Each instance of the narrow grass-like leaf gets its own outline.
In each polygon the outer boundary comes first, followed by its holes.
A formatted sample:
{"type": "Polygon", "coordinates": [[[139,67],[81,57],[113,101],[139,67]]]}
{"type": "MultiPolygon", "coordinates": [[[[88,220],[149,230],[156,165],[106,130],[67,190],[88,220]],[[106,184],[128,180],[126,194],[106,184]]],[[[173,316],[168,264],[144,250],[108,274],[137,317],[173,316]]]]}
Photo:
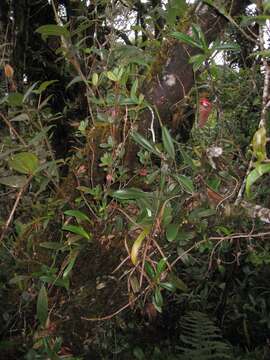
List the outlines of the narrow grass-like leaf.
{"type": "Polygon", "coordinates": [[[46,288],[43,284],[39,292],[37,302],[37,317],[41,325],[45,327],[46,323],[48,316],[48,300],[46,288]]]}
{"type": "Polygon", "coordinates": [[[80,235],[88,240],[92,239],[91,238],[90,234],[81,226],[75,225],[63,225],[62,230],[68,231],[75,234],[80,235]]]}
{"type": "Polygon", "coordinates": [[[164,148],[166,152],[170,157],[171,159],[175,160],[175,150],[173,140],[168,130],[165,126],[162,126],[162,141],[164,148]]]}
{"type": "Polygon", "coordinates": [[[72,210],[67,210],[63,213],[66,215],[75,217],[77,221],[79,220],[91,222],[91,221],[88,216],[79,210],[74,210],[70,209],[72,210]]]}
{"type": "Polygon", "coordinates": [[[150,152],[160,157],[161,153],[145,138],[137,132],[133,132],[132,135],[133,140],[140,145],[145,149],[150,152]]]}

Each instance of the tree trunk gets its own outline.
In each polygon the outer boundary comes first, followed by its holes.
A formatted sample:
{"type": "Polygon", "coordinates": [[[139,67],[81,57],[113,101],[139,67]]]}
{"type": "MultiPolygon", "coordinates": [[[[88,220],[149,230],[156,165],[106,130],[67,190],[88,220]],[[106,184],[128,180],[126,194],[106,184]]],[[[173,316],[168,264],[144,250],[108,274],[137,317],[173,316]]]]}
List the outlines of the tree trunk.
{"type": "MultiPolygon", "coordinates": [[[[189,62],[190,57],[201,52],[198,48],[192,48],[175,39],[168,39],[163,44],[152,70],[151,77],[145,84],[142,91],[149,103],[157,110],[162,123],[168,127],[174,135],[178,133],[181,140],[181,132],[185,134],[184,138],[188,137],[193,125],[194,117],[189,117],[184,119],[182,110],[178,105],[185,97],[189,92],[194,84],[195,76],[192,65],[189,62]]],[[[198,24],[201,28],[209,44],[219,36],[226,27],[227,21],[215,8],[210,6],[200,4],[194,11],[186,25],[179,24],[179,28],[181,32],[188,33],[191,29],[192,22],[198,24]]],[[[250,2],[247,0],[233,0],[227,2],[226,8],[231,17],[241,13],[250,2]]],[[[137,131],[145,136],[149,136],[150,123],[152,120],[152,114],[147,108],[141,116],[137,131]]],[[[138,148],[134,144],[130,144],[127,156],[127,162],[134,165],[138,148]]],[[[154,123],[154,130],[159,134],[159,121],[155,118],[154,123]]]]}

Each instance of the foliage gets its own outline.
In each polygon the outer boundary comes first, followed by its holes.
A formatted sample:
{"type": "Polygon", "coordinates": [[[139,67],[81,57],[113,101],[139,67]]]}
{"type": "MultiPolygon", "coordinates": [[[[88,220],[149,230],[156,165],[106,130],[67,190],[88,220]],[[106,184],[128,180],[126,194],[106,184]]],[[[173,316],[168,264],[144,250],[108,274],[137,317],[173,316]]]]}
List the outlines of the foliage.
{"type": "Polygon", "coordinates": [[[0,237],[0,303],[2,312],[0,349],[6,358],[47,359],[112,358],[129,359],[257,359],[268,359],[269,309],[269,233],[261,218],[252,219],[242,203],[237,204],[238,195],[253,206],[254,201],[263,206],[265,219],[269,203],[268,124],[268,98],[262,90],[267,88],[266,72],[262,71],[261,60],[266,64],[268,55],[259,36],[248,31],[255,24],[264,32],[269,10],[267,3],[255,13],[243,14],[240,23],[224,8],[211,1],[206,2],[231,23],[229,30],[215,40],[209,39],[195,13],[196,8],[183,1],[137,3],[87,2],[48,2],[43,0],[29,6],[28,13],[20,0],[6,18],[0,17],[0,37],[6,36],[3,47],[0,111],[1,123],[0,182],[0,223],[2,231],[0,237]],[[205,126],[201,128],[195,123],[188,142],[180,143],[172,135],[174,126],[153,102],[151,86],[156,85],[158,92],[170,58],[170,47],[176,44],[184,48],[185,60],[197,76],[194,86],[187,95],[183,84],[184,97],[172,106],[184,117],[181,107],[188,100],[197,119],[201,97],[211,99],[213,109],[205,126]],[[12,43],[9,32],[3,33],[1,25],[14,19],[16,43],[12,43]],[[157,52],[161,49],[164,69],[153,78],[157,52]],[[250,59],[247,67],[239,56],[247,42],[250,59]],[[218,55],[233,61],[217,64],[218,55]],[[250,38],[250,33],[256,38],[255,46],[250,38]],[[183,21],[183,29],[179,25],[179,15],[183,21]]]}

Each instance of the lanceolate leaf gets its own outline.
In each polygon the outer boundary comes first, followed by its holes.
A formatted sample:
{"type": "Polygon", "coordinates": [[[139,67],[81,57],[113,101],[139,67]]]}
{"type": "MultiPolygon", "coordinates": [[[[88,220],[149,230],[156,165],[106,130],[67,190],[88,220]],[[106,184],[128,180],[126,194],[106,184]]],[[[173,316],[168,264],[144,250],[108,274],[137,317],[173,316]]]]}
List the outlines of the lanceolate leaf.
{"type": "Polygon", "coordinates": [[[41,325],[45,327],[46,323],[48,316],[48,300],[46,288],[43,284],[39,292],[37,302],[37,317],[41,325]]]}
{"type": "Polygon", "coordinates": [[[194,40],[192,37],[186,34],[179,32],[173,32],[171,35],[175,38],[188,45],[202,49],[203,49],[202,45],[194,40]]]}
{"type": "Polygon", "coordinates": [[[255,169],[250,172],[247,178],[246,185],[246,191],[248,198],[251,194],[251,186],[261,177],[265,174],[270,172],[270,164],[258,164],[255,169]]]}
{"type": "Polygon", "coordinates": [[[135,188],[127,188],[129,189],[118,190],[113,192],[112,196],[120,200],[135,200],[145,198],[147,198],[147,193],[139,189],[135,188]]]}
{"type": "Polygon", "coordinates": [[[50,24],[41,26],[37,29],[36,28],[36,32],[41,34],[43,36],[62,36],[69,37],[70,35],[70,34],[66,27],[53,24],[50,24]]]}
{"type": "Polygon", "coordinates": [[[77,221],[79,220],[91,222],[91,221],[88,216],[79,210],[67,210],[63,213],[66,215],[75,217],[77,221]]]}
{"type": "Polygon", "coordinates": [[[171,159],[175,160],[175,150],[173,140],[168,130],[165,126],[162,126],[162,140],[164,148],[166,152],[170,157],[171,159]]]}
{"type": "Polygon", "coordinates": [[[92,239],[91,238],[90,234],[81,226],[73,225],[64,225],[62,228],[62,230],[68,231],[75,234],[80,235],[88,240],[92,239]]]}
{"type": "Polygon", "coordinates": [[[140,145],[145,149],[150,152],[154,153],[155,155],[160,156],[160,152],[145,138],[143,136],[136,132],[133,132],[132,135],[133,140],[140,145]]]}

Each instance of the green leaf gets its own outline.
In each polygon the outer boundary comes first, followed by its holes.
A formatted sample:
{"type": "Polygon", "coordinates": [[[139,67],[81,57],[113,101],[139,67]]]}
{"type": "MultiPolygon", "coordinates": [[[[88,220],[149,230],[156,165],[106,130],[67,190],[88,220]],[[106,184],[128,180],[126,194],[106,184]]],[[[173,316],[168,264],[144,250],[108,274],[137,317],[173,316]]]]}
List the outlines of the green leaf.
{"type": "Polygon", "coordinates": [[[25,93],[23,97],[23,102],[22,100],[23,104],[31,94],[36,86],[37,86],[38,82],[36,82],[30,86],[25,93]]]}
{"type": "Polygon", "coordinates": [[[92,239],[91,238],[90,234],[81,226],[73,225],[63,225],[62,230],[71,232],[81,236],[84,238],[86,238],[88,240],[92,239]]]}
{"type": "Polygon", "coordinates": [[[39,244],[40,247],[53,250],[58,250],[56,251],[66,248],[66,245],[56,242],[43,242],[39,244]]]}
{"type": "Polygon", "coordinates": [[[191,46],[196,47],[202,50],[203,50],[203,46],[201,44],[194,40],[194,38],[184,33],[180,32],[172,32],[171,35],[172,36],[178,40],[179,40],[184,43],[191,46]]]}
{"type": "Polygon", "coordinates": [[[171,159],[175,160],[175,150],[173,140],[168,130],[165,126],[162,126],[162,140],[164,148],[166,152],[170,157],[171,159]]]}
{"type": "Polygon", "coordinates": [[[117,76],[111,71],[107,71],[109,72],[106,72],[106,75],[109,79],[110,80],[114,82],[118,82],[119,80],[117,76]]]}
{"type": "Polygon", "coordinates": [[[36,29],[36,32],[40,34],[44,37],[51,36],[59,36],[70,37],[70,34],[66,27],[58,25],[53,24],[49,24],[47,25],[43,25],[36,29]]]}
{"type": "Polygon", "coordinates": [[[72,252],[71,251],[71,255],[70,253],[68,264],[64,271],[63,275],[63,279],[67,278],[69,275],[71,271],[74,266],[76,260],[79,253],[79,251],[77,250],[72,252]]]}
{"type": "Polygon", "coordinates": [[[159,286],[171,292],[174,292],[176,289],[175,285],[170,282],[166,282],[158,284],[161,285],[159,286]]]}
{"type": "Polygon", "coordinates": [[[159,287],[158,286],[155,290],[153,300],[154,300],[153,303],[157,311],[162,312],[162,308],[164,301],[163,303],[163,298],[159,287]]]}
{"type": "Polygon", "coordinates": [[[145,267],[144,268],[147,274],[150,278],[150,279],[154,279],[156,275],[155,271],[151,265],[151,264],[146,261],[145,263],[145,267]]]}
{"type": "Polygon", "coordinates": [[[204,51],[207,52],[208,50],[208,45],[203,32],[201,28],[198,24],[192,24],[192,31],[193,37],[197,43],[201,44],[201,47],[202,45],[204,51]]]}
{"type": "Polygon", "coordinates": [[[95,73],[97,72],[93,73],[92,78],[92,82],[93,86],[97,86],[98,84],[99,77],[97,73],[95,73]]]}
{"type": "Polygon", "coordinates": [[[131,97],[134,101],[137,101],[137,95],[136,95],[138,87],[138,79],[134,79],[136,80],[134,81],[132,86],[130,95],[131,97]]]}
{"type": "Polygon", "coordinates": [[[58,82],[58,80],[49,80],[51,81],[46,81],[41,83],[38,89],[33,91],[34,93],[39,94],[40,94],[48,88],[46,87],[48,87],[52,84],[56,82],[58,82]]]}
{"type": "Polygon", "coordinates": [[[77,82],[82,82],[83,80],[81,76],[79,75],[77,76],[76,76],[70,81],[66,87],[66,89],[67,89],[73,85],[74,84],[79,83],[77,82]]]}
{"type": "Polygon", "coordinates": [[[203,54],[198,54],[196,55],[195,55],[191,57],[190,56],[189,62],[194,65],[193,66],[194,71],[197,71],[199,69],[206,59],[206,56],[203,54]]]}
{"type": "Polygon", "coordinates": [[[37,316],[40,323],[43,327],[45,327],[48,316],[48,300],[46,288],[43,284],[39,292],[37,302],[37,316]]]}
{"type": "Polygon", "coordinates": [[[23,176],[18,176],[14,175],[16,176],[11,176],[0,178],[0,184],[1,184],[15,188],[21,188],[25,185],[27,181],[27,177],[23,176]]]}
{"type": "Polygon", "coordinates": [[[27,152],[22,152],[14,155],[8,162],[10,167],[15,170],[21,173],[31,175],[38,169],[39,163],[37,156],[33,153],[27,152]]]}
{"type": "Polygon", "coordinates": [[[189,166],[194,170],[196,170],[196,165],[195,167],[194,161],[188,154],[186,151],[184,151],[182,147],[179,148],[184,164],[189,166]]]}
{"type": "Polygon", "coordinates": [[[113,192],[112,195],[114,197],[120,200],[135,200],[144,198],[148,198],[147,193],[139,189],[135,188],[131,188],[127,189],[119,190],[113,192]]]}
{"type": "Polygon", "coordinates": [[[265,127],[260,127],[256,132],[253,137],[252,142],[253,152],[256,157],[258,162],[262,162],[263,161],[267,158],[266,149],[267,138],[266,137],[266,131],[265,127]]]}
{"type": "Polygon", "coordinates": [[[10,106],[18,107],[23,105],[23,103],[24,95],[18,92],[11,92],[13,93],[9,93],[7,97],[7,101],[10,106]]]}
{"type": "Polygon", "coordinates": [[[194,220],[198,220],[203,218],[208,217],[215,215],[216,215],[216,209],[203,209],[199,208],[194,210],[189,214],[189,218],[192,222],[194,220]]]}
{"type": "Polygon", "coordinates": [[[168,278],[169,281],[175,288],[184,292],[187,292],[188,290],[188,288],[186,284],[177,276],[173,273],[169,273],[168,278]]]}
{"type": "Polygon", "coordinates": [[[166,237],[169,242],[173,241],[175,240],[178,233],[179,225],[179,224],[172,223],[170,224],[166,227],[166,237]]]}
{"type": "Polygon", "coordinates": [[[193,181],[189,178],[183,175],[175,175],[175,178],[183,188],[186,192],[191,193],[191,194],[194,193],[194,188],[193,181]]]}
{"type": "Polygon", "coordinates": [[[160,157],[161,153],[144,137],[137,132],[132,132],[132,135],[131,135],[134,141],[140,145],[145,149],[150,152],[153,153],[159,157],[160,157]]]}
{"type": "Polygon", "coordinates": [[[9,121],[13,122],[28,122],[30,119],[29,115],[25,113],[22,113],[14,117],[9,121]]]}
{"type": "Polygon", "coordinates": [[[167,265],[166,260],[166,258],[163,258],[158,262],[157,267],[156,275],[159,277],[161,273],[165,270],[167,265]]]}
{"type": "Polygon", "coordinates": [[[218,44],[214,46],[212,50],[215,51],[239,51],[241,50],[241,46],[240,48],[239,44],[235,43],[225,43],[223,44],[218,44]]]}
{"type": "Polygon", "coordinates": [[[82,212],[78,210],[67,210],[63,213],[66,215],[75,217],[78,222],[78,220],[87,221],[91,223],[91,221],[87,215],[82,212]]]}
{"type": "Polygon", "coordinates": [[[249,198],[251,194],[251,186],[261,177],[265,174],[270,172],[270,164],[258,164],[255,169],[251,171],[247,177],[246,184],[246,193],[249,198]]]}

